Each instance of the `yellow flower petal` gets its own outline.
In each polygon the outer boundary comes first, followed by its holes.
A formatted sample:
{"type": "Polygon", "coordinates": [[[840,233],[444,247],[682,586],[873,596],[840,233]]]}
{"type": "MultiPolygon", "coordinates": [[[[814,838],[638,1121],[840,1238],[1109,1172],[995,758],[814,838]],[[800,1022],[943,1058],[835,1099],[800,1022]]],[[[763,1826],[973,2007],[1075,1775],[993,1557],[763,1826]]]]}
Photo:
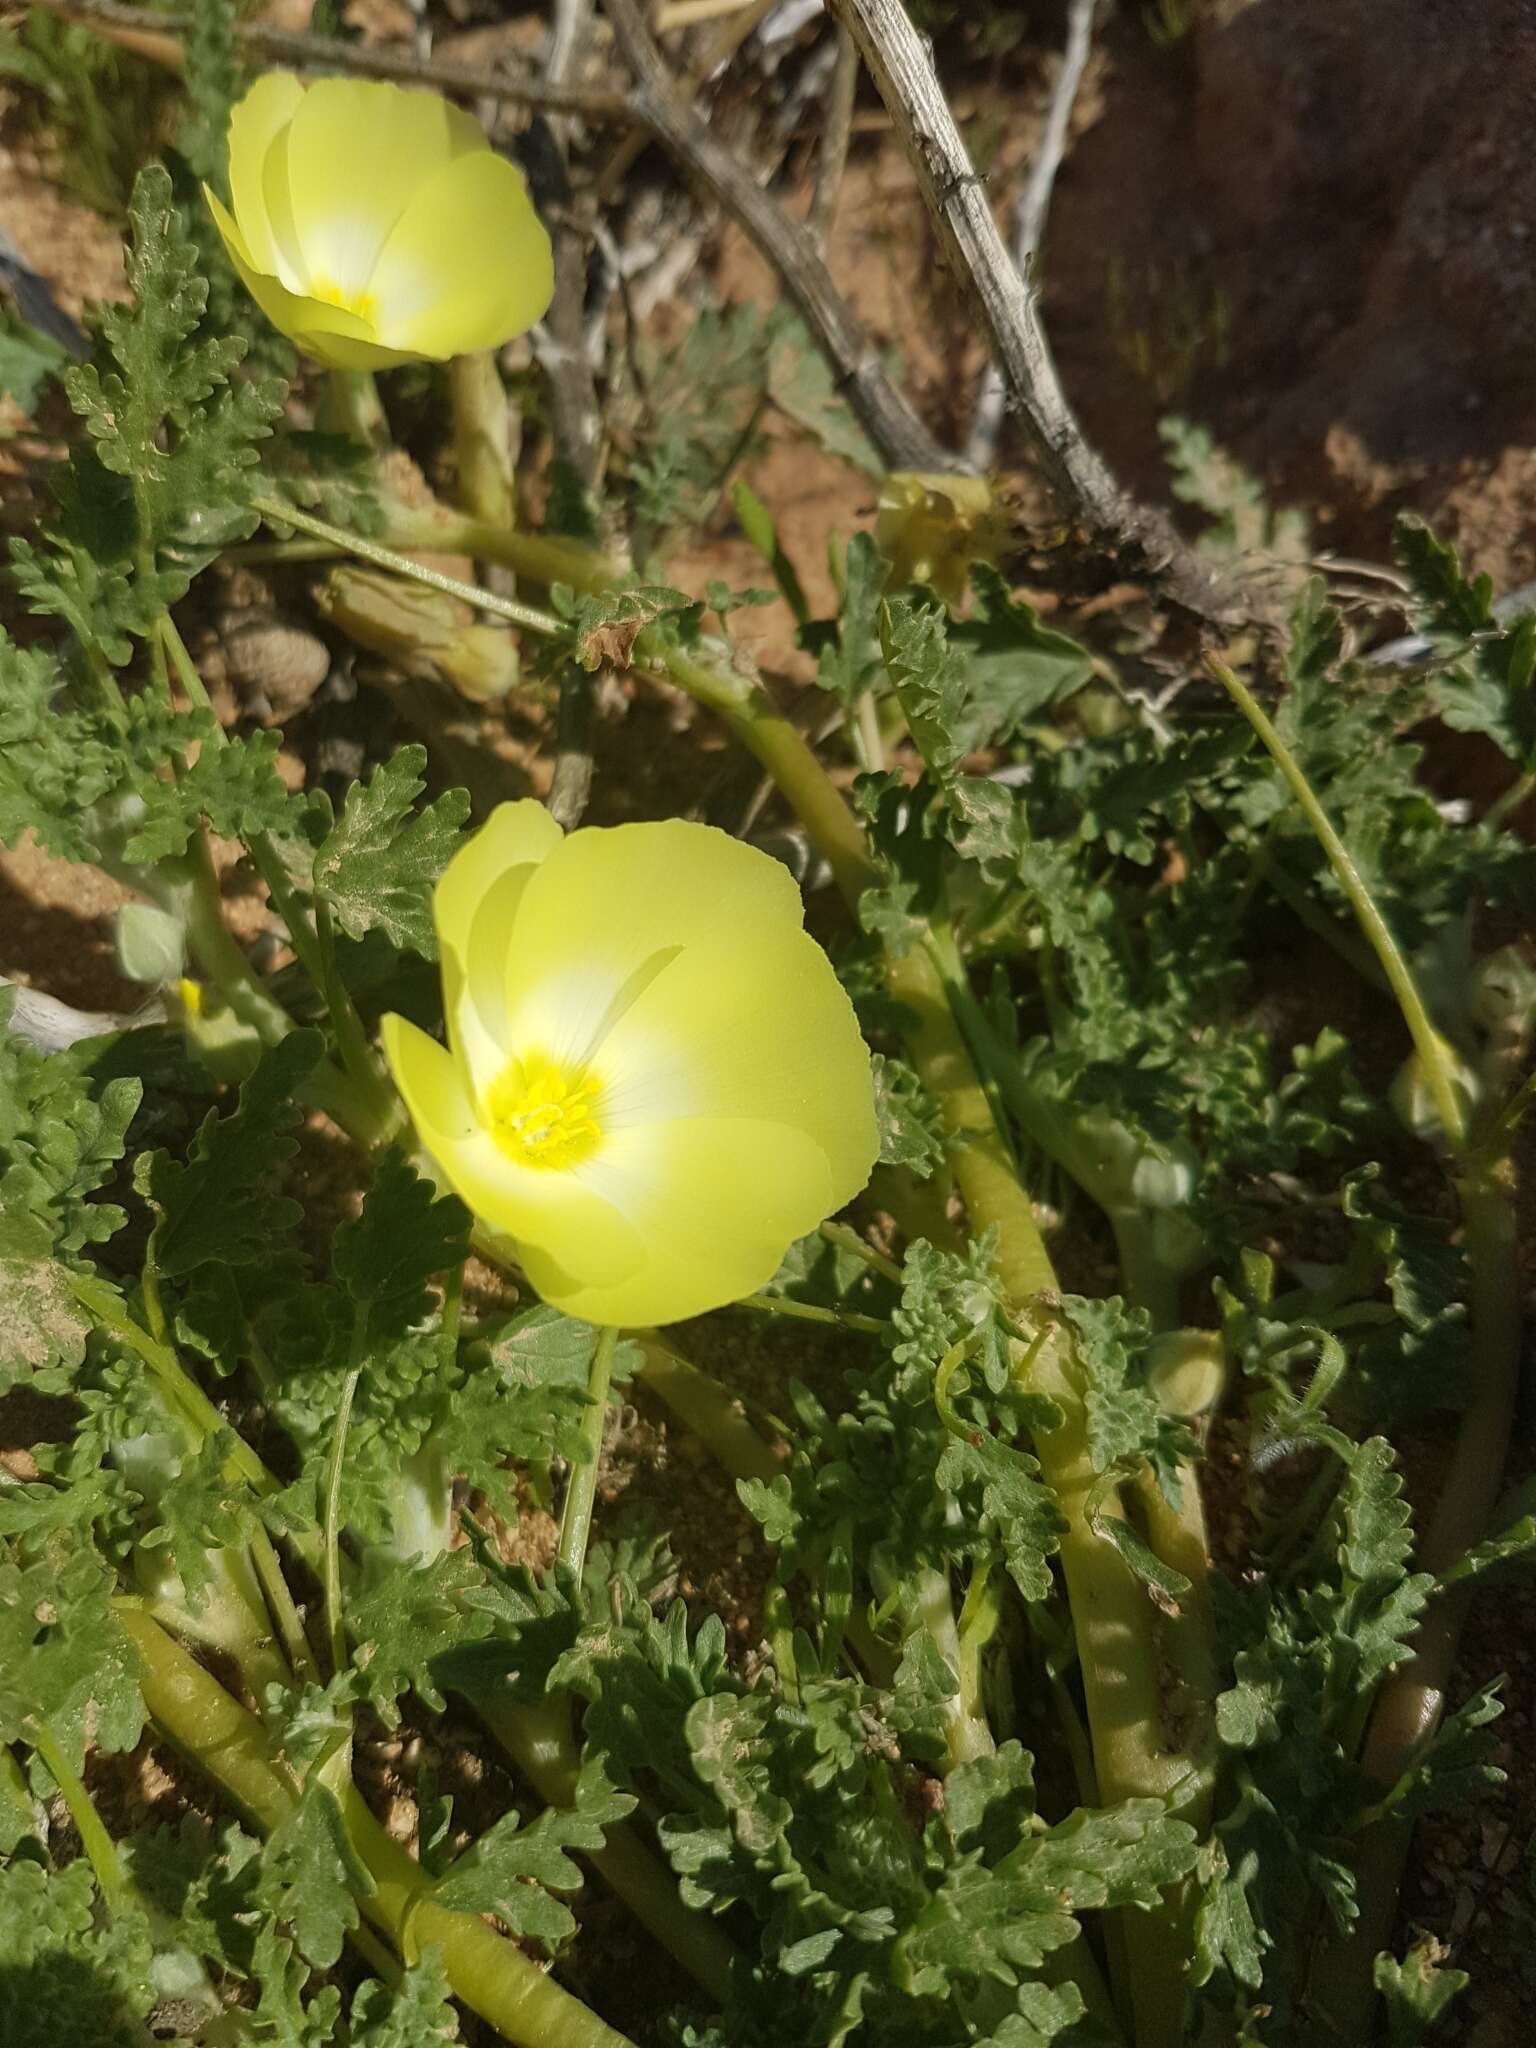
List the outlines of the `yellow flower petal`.
{"type": "Polygon", "coordinates": [[[434,918],[444,964],[445,1007],[450,1039],[482,1091],[506,1063],[505,962],[512,951],[514,922],[526,885],[540,863],[562,844],[563,833],[544,806],[531,799],[501,804],[447,865],[434,893],[434,918]]]}
{"type": "Polygon", "coordinates": [[[512,1240],[535,1287],[558,1305],[575,1286],[617,1286],[644,1263],[644,1248],[633,1225],[602,1192],[570,1173],[518,1166],[496,1144],[479,1119],[458,1066],[448,1051],[407,1020],[391,1014],[381,1019],[381,1035],[388,1062],[423,1145],[447,1181],[480,1220],[494,1232],[512,1240]],[[566,1269],[566,1260],[579,1260],[580,1278],[566,1269]]]}
{"type": "Polygon", "coordinates": [[[285,278],[270,224],[264,190],[264,166],[274,138],[286,128],[304,95],[304,85],[291,73],[273,72],[258,78],[231,114],[228,142],[229,182],[234,215],[240,223],[247,260],[256,271],[277,276],[292,288],[301,281],[292,275],[285,278]]]}
{"type": "Polygon", "coordinates": [[[643,1262],[616,1282],[591,1276],[581,1288],[548,1297],[567,1312],[590,1321],[634,1326],[675,1321],[708,1312],[757,1290],[773,1277],[789,1244],[817,1225],[835,1208],[825,1154],[813,1138],[790,1126],[752,1119],[707,1118],[631,1128],[605,1144],[599,1157],[576,1170],[585,1184],[607,1196],[630,1220],[644,1244],[643,1262]]]}
{"type": "Polygon", "coordinates": [[[864,1187],[879,1151],[868,1056],[852,1007],[822,949],[800,928],[772,933],[746,926],[727,940],[685,951],[641,993],[606,1038],[597,1060],[606,1089],[605,1117],[612,1128],[659,1119],[713,1117],[774,1119],[815,1133],[827,1157],[831,1199],[823,1215],[841,1207],[864,1187]]]}
{"type": "Polygon", "coordinates": [[[293,226],[307,273],[303,281],[310,294],[334,291],[347,301],[371,292],[370,276],[381,251],[417,193],[450,161],[469,152],[490,156],[485,136],[473,120],[436,93],[353,79],[323,78],[310,85],[292,116],[285,153],[293,226]]]}
{"type": "Polygon", "coordinates": [[[237,273],[266,316],[298,346],[330,367],[371,368],[392,365],[399,357],[374,345],[367,325],[345,310],[294,295],[273,277],[258,271],[235,221],[210,190],[204,186],[205,197],[237,273]]]}
{"type": "Polygon", "coordinates": [[[673,820],[577,831],[550,857],[526,892],[518,917],[515,944],[506,957],[508,1026],[516,1042],[536,1045],[550,1057],[584,1065],[592,1059],[599,1038],[616,1027],[615,1000],[639,996],[638,978],[661,957],[692,946],[732,945],[743,931],[799,930],[803,914],[798,889],[783,865],[715,828],[673,820]]]}
{"type": "Polygon", "coordinates": [[[547,307],[553,289],[551,246],[516,167],[495,155],[475,120],[436,94],[369,81],[329,77],[306,87],[288,73],[273,73],[258,81],[230,117],[232,214],[216,215],[236,266],[263,311],[304,350],[332,368],[375,368],[495,346],[533,323],[547,307]]]}
{"type": "Polygon", "coordinates": [[[369,276],[369,289],[380,339],[402,350],[430,358],[495,347],[532,326],[547,310],[555,288],[551,240],[534,210],[521,172],[506,159],[484,151],[452,162],[421,186],[390,233],[369,276]]]}
{"type": "Polygon", "coordinates": [[[852,1009],[825,956],[804,931],[796,885],[776,862],[712,829],[679,821],[583,831],[562,840],[532,804],[505,806],[446,872],[436,906],[458,1058],[397,1019],[385,1020],[385,1050],[425,1145],[485,1225],[510,1240],[531,1282],[559,1308],[590,1319],[630,1324],[695,1316],[764,1285],[791,1242],[855,1195],[878,1154],[870,1063],[852,1009]]]}

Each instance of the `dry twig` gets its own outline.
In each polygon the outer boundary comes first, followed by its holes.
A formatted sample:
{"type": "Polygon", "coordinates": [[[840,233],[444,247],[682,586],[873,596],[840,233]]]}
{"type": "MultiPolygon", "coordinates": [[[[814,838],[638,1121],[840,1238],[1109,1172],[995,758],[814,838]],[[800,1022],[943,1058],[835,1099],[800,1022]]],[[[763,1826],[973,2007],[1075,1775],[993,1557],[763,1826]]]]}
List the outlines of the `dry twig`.
{"type": "MultiPolygon", "coordinates": [[[[258,55],[302,68],[353,73],[415,85],[429,85],[454,94],[503,100],[553,115],[572,115],[597,123],[647,126],[647,116],[624,94],[552,86],[528,75],[504,76],[392,49],[276,29],[262,23],[235,21],[234,37],[258,55]]],[[[37,0],[48,12],[95,29],[108,37],[129,38],[146,53],[179,69],[181,51],[176,39],[190,32],[189,18],[121,4],[116,0],[37,0]]]]}
{"type": "MultiPolygon", "coordinates": [[[[1071,119],[1091,50],[1096,0],[1071,0],[1066,43],[1045,122],[1013,221],[1013,258],[1021,279],[1033,284],[1056,176],[1065,153],[1071,119]]],[[[966,453],[975,468],[986,469],[995,459],[1006,403],[1006,387],[1001,369],[994,358],[985,369],[966,453]]]]}
{"type": "Polygon", "coordinates": [[[1226,610],[1209,574],[1182,545],[1165,516],[1137,504],[1119,485],[1085,438],[1065,396],[1027,285],[1009,255],[921,38],[899,0],[828,0],[836,15],[852,32],[903,144],[952,269],[990,340],[1039,467],[1065,515],[1126,560],[1127,568],[1155,576],[1169,594],[1202,616],[1223,618],[1226,610]]]}
{"type": "Polygon", "coordinates": [[[616,40],[635,77],[630,103],[685,168],[702,181],[776,268],[810,329],[834,366],[839,387],[887,464],[897,469],[954,470],[958,458],[937,441],[885,373],[874,344],[837,289],[807,230],[788,217],[721,143],[676,88],[634,0],[602,0],[616,40]]]}
{"type": "Polygon", "coordinates": [[[838,51],[826,109],[826,124],[819,148],[816,183],[808,218],[809,230],[823,247],[831,231],[847,162],[860,66],[857,47],[845,26],[837,27],[838,51]]]}

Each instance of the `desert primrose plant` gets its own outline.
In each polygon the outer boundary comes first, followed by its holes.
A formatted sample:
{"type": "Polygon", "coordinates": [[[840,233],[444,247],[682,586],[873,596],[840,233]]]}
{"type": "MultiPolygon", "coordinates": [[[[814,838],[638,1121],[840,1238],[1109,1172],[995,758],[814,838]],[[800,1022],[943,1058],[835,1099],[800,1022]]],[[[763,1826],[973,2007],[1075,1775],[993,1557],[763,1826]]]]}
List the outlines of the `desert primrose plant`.
{"type": "MultiPolygon", "coordinates": [[[[1530,1094],[1532,857],[1508,825],[1526,781],[1478,818],[1421,786],[1426,721],[1485,735],[1524,779],[1536,771],[1535,620],[1504,618],[1428,533],[1405,525],[1399,566],[1429,659],[1368,666],[1319,582],[1299,595],[1276,677],[1221,662],[1162,706],[1135,691],[1136,650],[1047,627],[986,557],[1005,553],[977,495],[903,477],[885,491],[886,531],[835,539],[836,615],[815,616],[767,508],[740,484],[733,500],[835,713],[819,752],[775,706],[730,635],[748,593],[630,577],[583,534],[392,495],[362,350],[487,351],[489,326],[386,327],[383,208],[323,273],[293,182],[294,244],[279,251],[268,158],[294,171],[304,111],[340,94],[226,75],[235,259],[289,336],[333,371],[334,432],[305,430],[280,381],[244,369],[254,318],[217,270],[194,185],[146,169],[133,203],[130,289],[65,387],[81,426],[40,531],[13,549],[14,583],[52,637],[0,653],[0,829],[127,884],[118,951],[165,1017],[47,1052],[14,1031],[0,1042],[4,1374],[33,1398],[31,1465],[0,1486],[0,2032],[5,2040],[417,2043],[472,2029],[532,2048],[636,2042],[1114,2047],[1421,2038],[1463,1981],[1432,1946],[1394,1947],[1395,1875],[1413,1820],[1493,1779],[1497,1688],[1446,1701],[1465,1589],[1531,1550],[1529,1503],[1499,1504],[1519,1341],[1511,1153],[1530,1094]],[[789,870],[709,825],[673,819],[562,831],[536,803],[472,807],[420,744],[390,745],[341,797],[283,779],[276,734],[218,721],[173,610],[264,519],[273,534],[455,601],[467,587],[410,552],[449,549],[517,572],[518,595],[471,590],[479,612],[521,628],[533,689],[606,667],[669,683],[718,716],[765,770],[833,886],[812,893],[841,980],[806,930],[789,870]],[[663,1402],[737,1481],[769,1581],[745,1640],[683,1598],[666,1525],[603,1524],[597,1488],[614,1398],[663,1402]],[[589,1866],[644,1930],[638,1996],[589,2004],[571,1907],[589,1866]],[[172,1829],[129,1825],[100,1766],[151,1728],[205,1802],[172,1829]],[[211,842],[238,845],[291,957],[262,971],[228,924],[211,842]],[[404,1845],[369,1800],[369,1745],[400,1729],[421,1741],[404,1845]],[[1417,1549],[1392,1439],[1454,1445],[1417,1549]],[[352,1202],[322,1201],[307,1167],[321,1127],[350,1139],[352,1202]],[[561,1509],[553,1557],[513,1540],[546,1501],[561,1509]],[[454,1802],[445,1765],[468,1752],[491,1793],[454,1802]],[[1242,1565],[1213,1565],[1208,1497],[1242,1565]],[[1203,1451],[1219,1429],[1227,1486],[1211,1490],[1203,1451]],[[522,1292],[466,1274],[472,1249],[522,1292]]],[[[401,158],[400,223],[480,146],[401,158]]],[[[447,387],[456,441],[502,386],[484,353],[447,387]]],[[[507,255],[537,248],[520,181],[499,183],[507,255]]],[[[346,197],[334,131],[315,212],[346,197]]],[[[434,151],[462,117],[421,110],[434,151]]]]}

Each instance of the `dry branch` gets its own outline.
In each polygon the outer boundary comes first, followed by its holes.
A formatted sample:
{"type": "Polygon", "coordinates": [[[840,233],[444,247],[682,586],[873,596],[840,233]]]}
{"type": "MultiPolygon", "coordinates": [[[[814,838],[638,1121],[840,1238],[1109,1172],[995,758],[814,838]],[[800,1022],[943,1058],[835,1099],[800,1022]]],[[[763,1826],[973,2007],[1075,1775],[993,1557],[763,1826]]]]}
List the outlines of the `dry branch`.
{"type": "MultiPolygon", "coordinates": [[[[552,115],[570,115],[600,123],[645,126],[645,117],[626,95],[549,85],[527,74],[503,75],[375,45],[359,44],[272,28],[263,23],[235,21],[232,29],[237,40],[260,56],[306,69],[354,73],[408,84],[432,86],[461,96],[499,99],[552,115]]],[[[191,21],[185,16],[119,4],[117,0],[37,0],[37,4],[63,19],[80,23],[171,65],[179,64],[180,50],[176,39],[190,33],[191,21]]]]}
{"type": "Polygon", "coordinates": [[[990,339],[1036,462],[1063,512],[1096,542],[1123,556],[1130,571],[1154,575],[1168,593],[1204,617],[1225,617],[1223,603],[1210,576],[1182,545],[1165,516],[1139,505],[1120,487],[1082,433],[1063,391],[1030,291],[1002,240],[981,178],[973,168],[922,39],[898,0],[828,0],[833,12],[852,32],[903,144],[952,269],[990,339]]]}
{"type": "Polygon", "coordinates": [[[634,0],[602,0],[615,38],[635,78],[630,104],[683,166],[702,182],[775,267],[811,331],[831,361],[839,388],[887,464],[896,469],[954,470],[959,458],[936,440],[886,374],[872,340],[838,291],[808,231],[787,216],[722,144],[677,89],[634,0]]]}
{"type": "MultiPolygon", "coordinates": [[[[1065,153],[1071,118],[1091,50],[1096,0],[1071,0],[1067,37],[1047,116],[1015,214],[1013,225],[1013,260],[1022,280],[1031,282],[1037,266],[1056,176],[1065,153]]],[[[969,460],[981,470],[993,463],[1006,406],[1007,386],[996,359],[986,365],[966,452],[969,460]]]]}

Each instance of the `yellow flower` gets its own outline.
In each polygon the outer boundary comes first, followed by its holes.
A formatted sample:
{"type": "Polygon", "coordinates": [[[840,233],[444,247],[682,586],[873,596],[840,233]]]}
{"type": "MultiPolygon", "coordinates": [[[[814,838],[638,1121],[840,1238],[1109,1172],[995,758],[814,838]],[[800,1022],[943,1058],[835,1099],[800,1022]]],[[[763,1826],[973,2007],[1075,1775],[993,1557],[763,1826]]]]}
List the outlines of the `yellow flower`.
{"type": "Polygon", "coordinates": [[[970,562],[994,560],[1006,537],[1007,528],[990,484],[980,477],[895,471],[884,478],[879,495],[874,533],[877,546],[890,563],[892,585],[917,584],[930,588],[950,605],[959,604],[965,593],[970,562]]]}
{"type": "Polygon", "coordinates": [[[791,1245],[863,1188],[878,1153],[870,1062],[850,1004],[822,951],[803,929],[798,889],[780,864],[711,827],[679,821],[581,829],[567,838],[538,803],[503,804],[447,867],[434,895],[451,1051],[396,1015],[383,1019],[384,1050],[424,1146],[462,1199],[510,1248],[544,1299],[592,1323],[641,1325],[699,1315],[762,1287],[791,1245]]]}
{"type": "Polygon", "coordinates": [[[547,310],[553,291],[552,247],[516,166],[493,152],[476,122],[435,93],[352,79],[324,78],[306,87],[292,74],[277,72],[259,78],[232,113],[229,136],[231,211],[204,190],[234,265],[263,312],[305,352],[331,368],[369,369],[495,347],[531,326],[547,310]]]}

